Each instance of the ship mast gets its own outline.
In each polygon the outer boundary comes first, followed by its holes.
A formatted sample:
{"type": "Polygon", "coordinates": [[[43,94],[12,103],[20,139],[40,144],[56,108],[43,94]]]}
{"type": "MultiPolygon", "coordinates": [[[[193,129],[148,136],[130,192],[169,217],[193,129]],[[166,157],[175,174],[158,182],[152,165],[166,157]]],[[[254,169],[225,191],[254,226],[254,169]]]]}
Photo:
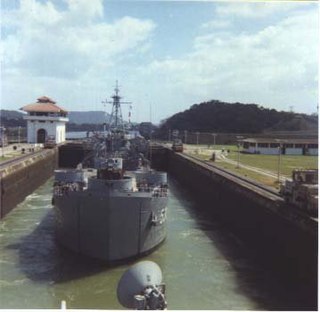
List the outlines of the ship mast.
{"type": "Polygon", "coordinates": [[[112,104],[112,110],[109,122],[109,130],[118,130],[124,131],[124,125],[121,108],[121,104],[131,104],[131,102],[125,102],[121,101],[121,96],[119,96],[119,88],[118,81],[116,81],[116,85],[114,90],[115,94],[110,97],[114,100],[112,101],[106,101],[102,103],[108,104],[112,104]]]}

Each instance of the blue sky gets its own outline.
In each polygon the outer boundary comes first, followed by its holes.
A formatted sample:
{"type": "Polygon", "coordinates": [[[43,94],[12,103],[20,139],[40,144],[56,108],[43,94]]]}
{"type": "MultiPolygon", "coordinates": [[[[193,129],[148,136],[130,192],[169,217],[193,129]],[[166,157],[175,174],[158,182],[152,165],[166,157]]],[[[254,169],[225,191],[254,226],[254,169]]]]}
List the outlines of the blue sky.
{"type": "MultiPolygon", "coordinates": [[[[35,0],[3,0],[1,11],[2,26],[1,45],[1,108],[16,110],[43,95],[51,97],[68,110],[103,110],[102,101],[112,95],[115,81],[119,80],[121,93],[126,101],[133,101],[132,121],[150,121],[150,106],[152,121],[156,123],[180,111],[187,109],[193,104],[214,99],[229,102],[254,103],[279,110],[312,113],[316,112],[318,101],[318,61],[319,15],[318,4],[313,2],[287,2],[168,1],[35,0]]],[[[122,115],[127,116],[126,107],[122,115]]]]}

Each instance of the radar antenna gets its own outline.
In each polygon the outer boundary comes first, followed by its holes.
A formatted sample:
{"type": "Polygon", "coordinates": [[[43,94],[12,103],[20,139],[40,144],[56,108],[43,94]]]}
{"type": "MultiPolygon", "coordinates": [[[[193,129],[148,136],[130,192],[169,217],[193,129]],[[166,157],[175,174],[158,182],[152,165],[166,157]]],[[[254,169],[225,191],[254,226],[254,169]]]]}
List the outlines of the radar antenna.
{"type": "Polygon", "coordinates": [[[112,101],[104,101],[101,103],[108,104],[112,104],[112,110],[111,115],[109,121],[109,130],[120,130],[124,131],[124,125],[121,108],[121,104],[132,104],[132,102],[124,102],[119,100],[121,100],[121,96],[119,96],[119,90],[118,79],[116,82],[115,90],[114,88],[115,94],[110,97],[114,100],[112,101]]]}

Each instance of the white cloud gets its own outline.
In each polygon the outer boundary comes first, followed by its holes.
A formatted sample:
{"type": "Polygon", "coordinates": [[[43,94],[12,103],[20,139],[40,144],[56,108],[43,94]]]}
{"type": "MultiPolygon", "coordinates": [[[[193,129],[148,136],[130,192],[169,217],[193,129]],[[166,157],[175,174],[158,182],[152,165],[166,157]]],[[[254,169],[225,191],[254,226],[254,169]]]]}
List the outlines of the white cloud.
{"type": "Polygon", "coordinates": [[[203,24],[202,25],[201,27],[204,29],[222,29],[229,28],[232,24],[230,20],[222,19],[216,19],[203,24]]]}
{"type": "Polygon", "coordinates": [[[68,5],[69,11],[67,14],[69,19],[71,18],[76,21],[79,22],[90,20],[95,17],[102,17],[103,15],[103,5],[101,1],[99,0],[64,0],[66,1],[68,5]]]}
{"type": "MultiPolygon", "coordinates": [[[[160,73],[165,77],[170,77],[168,82],[188,98],[196,97],[203,100],[216,99],[231,101],[253,102],[264,105],[272,105],[285,110],[291,105],[294,105],[297,111],[314,112],[317,99],[317,88],[318,48],[318,39],[319,35],[317,10],[297,10],[273,25],[254,32],[243,32],[239,34],[211,31],[194,39],[194,51],[180,58],[153,62],[148,69],[153,73],[160,73]]],[[[246,6],[242,9],[241,14],[249,16],[249,8],[251,13],[256,5],[251,3],[252,7],[246,6]]]]}
{"type": "Polygon", "coordinates": [[[293,2],[288,2],[284,3],[278,2],[263,2],[257,3],[240,1],[238,2],[224,3],[216,6],[216,12],[219,16],[224,17],[230,17],[234,18],[238,17],[241,18],[258,19],[277,14],[285,12],[289,12],[295,9],[300,8],[306,5],[305,3],[293,2]]]}
{"type": "MultiPolygon", "coordinates": [[[[160,46],[164,36],[161,26],[167,16],[159,9],[159,33],[153,20],[135,18],[126,16],[108,21],[104,15],[103,5],[108,3],[101,0],[64,0],[63,9],[54,1],[21,0],[21,6],[15,10],[2,10],[2,37],[1,41],[2,65],[1,81],[2,95],[2,106],[18,108],[42,95],[50,96],[67,109],[72,110],[102,109],[101,100],[112,93],[112,88],[116,79],[120,80],[122,94],[136,105],[140,120],[149,120],[149,103],[153,104],[153,114],[160,119],[185,109],[192,104],[213,99],[228,101],[253,102],[285,110],[292,105],[298,110],[314,112],[317,100],[318,39],[319,35],[317,7],[309,4],[276,3],[271,5],[257,3],[215,4],[217,8],[211,21],[199,20],[199,28],[194,31],[199,36],[192,38],[193,46],[181,55],[178,47],[185,44],[184,37],[193,35],[184,33],[185,28],[171,30],[177,32],[177,38],[181,35],[181,42],[176,42],[177,47],[170,45],[168,54],[165,45],[160,46]],[[176,56],[171,58],[160,58],[169,54],[176,56]],[[152,50],[156,45],[158,50],[152,50]]],[[[181,17],[181,25],[190,21],[181,17]]]]}
{"type": "Polygon", "coordinates": [[[22,0],[19,10],[4,13],[4,27],[9,26],[8,34],[2,38],[3,56],[3,66],[4,74],[18,68],[24,75],[71,78],[80,76],[99,66],[105,68],[115,63],[116,57],[128,51],[132,51],[146,43],[155,26],[151,20],[141,20],[129,17],[124,17],[111,23],[106,23],[100,19],[103,15],[102,0],[67,0],[68,10],[60,11],[50,2],[43,3],[33,0],[22,0]]]}

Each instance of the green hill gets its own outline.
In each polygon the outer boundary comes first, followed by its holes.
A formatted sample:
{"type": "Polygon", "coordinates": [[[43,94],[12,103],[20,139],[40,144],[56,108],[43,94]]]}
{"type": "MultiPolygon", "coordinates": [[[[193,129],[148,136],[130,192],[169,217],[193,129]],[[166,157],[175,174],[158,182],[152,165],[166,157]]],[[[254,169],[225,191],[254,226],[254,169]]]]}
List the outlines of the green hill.
{"type": "Polygon", "coordinates": [[[26,127],[26,121],[22,119],[24,114],[22,112],[10,110],[0,110],[0,125],[6,128],[12,127],[16,127],[20,126],[22,127],[26,127]]]}
{"type": "Polygon", "coordinates": [[[215,100],[193,105],[189,109],[178,113],[163,121],[157,133],[158,138],[164,138],[168,135],[168,130],[172,129],[205,132],[230,133],[260,133],[273,130],[284,131],[317,130],[318,124],[318,117],[304,114],[297,114],[290,112],[279,111],[262,107],[255,104],[229,103],[222,102],[215,100]]]}

